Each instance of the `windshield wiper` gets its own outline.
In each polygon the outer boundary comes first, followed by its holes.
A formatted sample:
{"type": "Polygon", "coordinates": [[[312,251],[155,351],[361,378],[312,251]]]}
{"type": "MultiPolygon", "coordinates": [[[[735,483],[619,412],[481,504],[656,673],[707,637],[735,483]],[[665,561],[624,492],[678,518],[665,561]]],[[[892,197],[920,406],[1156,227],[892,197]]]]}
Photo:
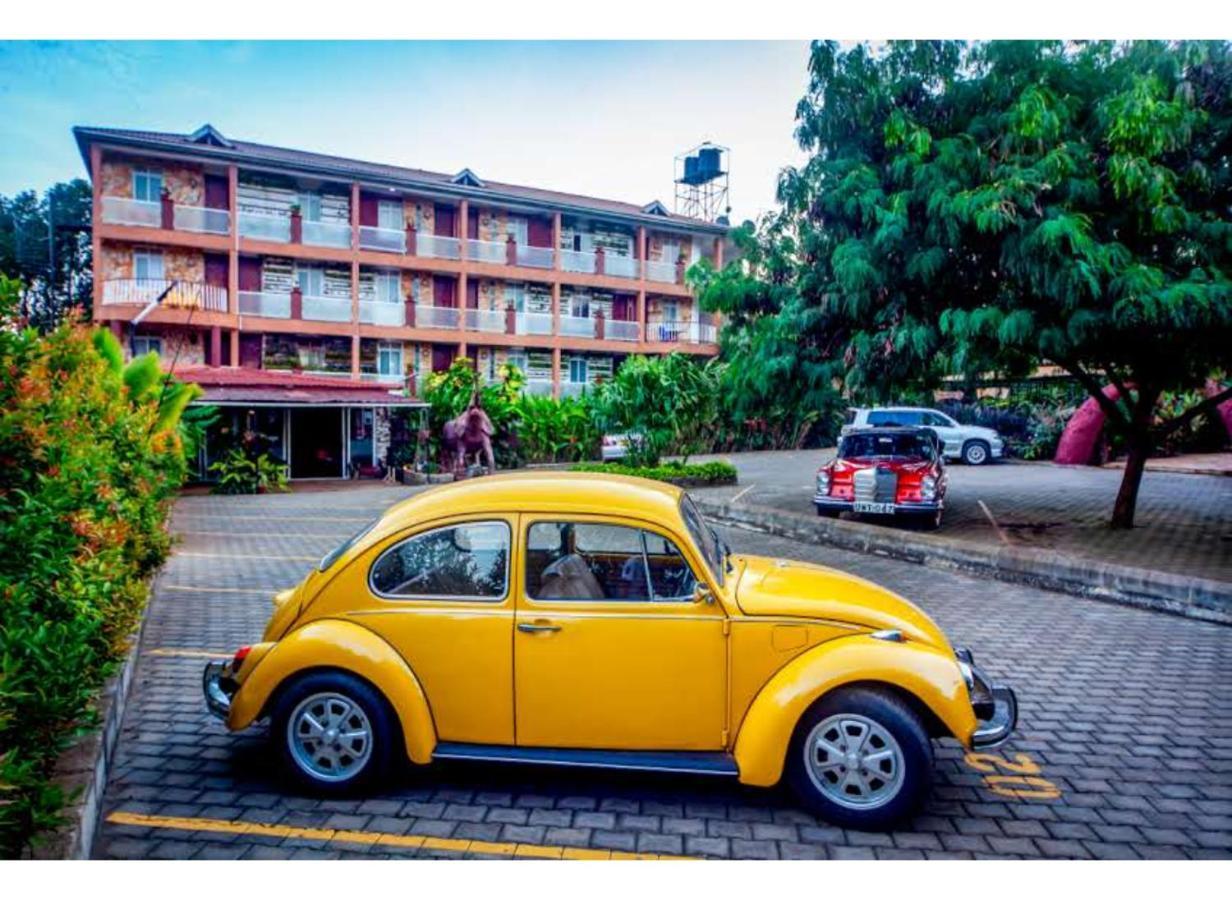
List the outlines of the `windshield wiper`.
{"type": "Polygon", "coordinates": [[[734,569],[731,559],[732,552],[729,544],[723,539],[712,526],[709,530],[711,535],[722,555],[726,573],[730,574],[734,569]]]}

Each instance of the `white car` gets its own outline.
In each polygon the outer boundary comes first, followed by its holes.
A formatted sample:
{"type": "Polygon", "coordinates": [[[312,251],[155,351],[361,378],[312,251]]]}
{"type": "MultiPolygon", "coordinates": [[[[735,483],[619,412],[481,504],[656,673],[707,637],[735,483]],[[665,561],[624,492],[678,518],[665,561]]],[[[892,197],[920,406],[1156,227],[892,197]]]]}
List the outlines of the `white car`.
{"type": "Polygon", "coordinates": [[[960,460],[969,465],[981,465],[1004,456],[1004,441],[994,429],[977,426],[961,425],[949,416],[935,409],[912,407],[878,407],[870,409],[852,408],[849,412],[849,420],[840,431],[844,435],[858,428],[884,426],[916,426],[928,428],[936,433],[946,459],[960,460]]]}

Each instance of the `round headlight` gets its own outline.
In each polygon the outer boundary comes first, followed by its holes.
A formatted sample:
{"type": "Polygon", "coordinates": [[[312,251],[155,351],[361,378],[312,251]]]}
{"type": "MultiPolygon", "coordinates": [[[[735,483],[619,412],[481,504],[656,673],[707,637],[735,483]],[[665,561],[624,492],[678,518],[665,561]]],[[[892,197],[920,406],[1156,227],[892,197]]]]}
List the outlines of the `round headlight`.
{"type": "Polygon", "coordinates": [[[929,475],[924,477],[921,482],[921,490],[922,496],[926,499],[932,499],[936,497],[937,483],[937,479],[933,476],[929,475]]]}
{"type": "Polygon", "coordinates": [[[827,493],[829,489],[830,479],[829,470],[818,470],[817,477],[817,490],[822,493],[827,493]]]}
{"type": "Polygon", "coordinates": [[[959,660],[958,666],[966,684],[969,692],[974,691],[975,681],[971,667],[965,661],[959,660]]]}

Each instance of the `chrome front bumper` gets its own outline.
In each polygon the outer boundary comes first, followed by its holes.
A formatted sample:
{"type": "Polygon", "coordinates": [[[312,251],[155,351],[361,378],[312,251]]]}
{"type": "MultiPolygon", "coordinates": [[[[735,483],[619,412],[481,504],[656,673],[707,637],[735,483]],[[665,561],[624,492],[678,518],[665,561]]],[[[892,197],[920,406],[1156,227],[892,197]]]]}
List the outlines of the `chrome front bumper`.
{"type": "MultiPolygon", "coordinates": [[[[944,509],[944,499],[939,499],[924,501],[900,502],[888,502],[884,505],[892,507],[892,514],[929,513],[944,509]]],[[[839,511],[852,511],[854,500],[837,497],[828,494],[814,493],[813,504],[819,509],[829,509],[839,511]]]]}
{"type": "Polygon", "coordinates": [[[202,683],[205,702],[210,713],[220,720],[225,722],[228,718],[231,706],[231,700],[236,688],[235,684],[228,674],[229,662],[213,661],[205,666],[202,683]]]}
{"type": "Polygon", "coordinates": [[[955,647],[954,652],[961,664],[971,697],[974,714],[980,723],[972,735],[971,742],[973,748],[987,748],[996,746],[1006,741],[1011,736],[1017,725],[1018,709],[1016,694],[1012,688],[994,682],[974,663],[971,651],[964,647],[955,647]]]}

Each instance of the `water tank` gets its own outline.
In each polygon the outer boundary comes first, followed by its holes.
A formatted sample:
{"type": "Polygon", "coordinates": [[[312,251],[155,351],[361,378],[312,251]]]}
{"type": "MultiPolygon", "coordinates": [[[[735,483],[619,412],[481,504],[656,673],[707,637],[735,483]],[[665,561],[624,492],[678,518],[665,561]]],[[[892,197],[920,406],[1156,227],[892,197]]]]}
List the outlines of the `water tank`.
{"type": "Polygon", "coordinates": [[[699,160],[697,156],[689,156],[684,159],[684,171],[682,181],[687,184],[696,184],[699,180],[698,176],[699,160]]]}
{"type": "Polygon", "coordinates": [[[698,162],[698,176],[700,180],[708,180],[720,174],[720,149],[713,147],[704,147],[699,151],[698,162]]]}

